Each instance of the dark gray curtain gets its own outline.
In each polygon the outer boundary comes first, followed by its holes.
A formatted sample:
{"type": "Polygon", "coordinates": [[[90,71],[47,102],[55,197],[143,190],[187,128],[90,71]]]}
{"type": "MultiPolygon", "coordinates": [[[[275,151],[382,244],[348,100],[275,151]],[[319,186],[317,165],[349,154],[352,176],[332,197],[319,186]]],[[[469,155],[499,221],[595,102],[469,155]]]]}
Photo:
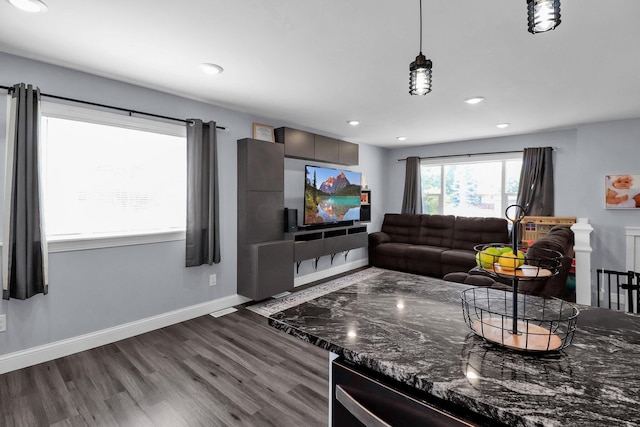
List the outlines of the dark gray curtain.
{"type": "Polygon", "coordinates": [[[48,292],[46,236],[42,222],[42,209],[39,172],[39,159],[40,95],[39,89],[26,84],[18,84],[13,87],[10,103],[6,157],[5,205],[3,251],[3,299],[26,299],[40,293],[44,294],[48,292]]]}
{"type": "Polygon", "coordinates": [[[525,215],[534,216],[554,216],[554,187],[552,155],[553,147],[535,147],[533,148],[526,148],[524,152],[518,192],[517,204],[523,208],[525,215]]]}
{"type": "Polygon", "coordinates": [[[406,160],[406,168],[404,192],[401,213],[418,214],[422,214],[422,207],[420,173],[420,157],[408,157],[406,160]]]}
{"type": "Polygon", "coordinates": [[[191,119],[187,124],[187,218],[186,241],[186,267],[220,262],[219,221],[219,208],[217,151],[216,122],[203,123],[200,119],[191,119]]]}

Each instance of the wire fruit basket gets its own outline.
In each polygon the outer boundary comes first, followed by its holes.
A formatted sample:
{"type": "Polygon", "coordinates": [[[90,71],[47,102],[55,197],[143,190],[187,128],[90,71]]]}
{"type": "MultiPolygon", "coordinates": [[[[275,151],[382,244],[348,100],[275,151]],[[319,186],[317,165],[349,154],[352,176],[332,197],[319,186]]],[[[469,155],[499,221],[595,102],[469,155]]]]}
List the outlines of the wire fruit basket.
{"type": "Polygon", "coordinates": [[[579,311],[575,306],[561,299],[524,294],[520,294],[515,308],[513,302],[513,296],[511,292],[496,289],[473,287],[462,292],[462,305],[465,322],[476,335],[494,343],[513,350],[537,352],[557,351],[565,348],[571,344],[576,328],[576,323],[579,311]]]}
{"type": "Polygon", "coordinates": [[[576,328],[576,322],[579,311],[574,305],[557,298],[517,293],[519,281],[541,280],[557,274],[562,260],[562,254],[548,249],[537,249],[526,255],[517,250],[519,222],[525,214],[519,205],[512,205],[507,208],[506,216],[513,224],[511,246],[500,243],[476,246],[476,259],[479,266],[489,275],[510,280],[513,290],[507,291],[489,288],[472,288],[464,291],[461,296],[463,313],[466,323],[474,333],[488,341],[513,350],[539,352],[558,351],[570,345],[576,328]],[[510,208],[515,208],[514,218],[509,217],[510,208]]]}
{"type": "Polygon", "coordinates": [[[545,279],[557,274],[562,261],[562,254],[556,251],[544,248],[536,248],[534,253],[523,253],[517,250],[514,251],[512,246],[498,243],[475,245],[476,259],[478,266],[491,275],[507,279],[512,279],[516,277],[520,280],[528,280],[545,279]]]}

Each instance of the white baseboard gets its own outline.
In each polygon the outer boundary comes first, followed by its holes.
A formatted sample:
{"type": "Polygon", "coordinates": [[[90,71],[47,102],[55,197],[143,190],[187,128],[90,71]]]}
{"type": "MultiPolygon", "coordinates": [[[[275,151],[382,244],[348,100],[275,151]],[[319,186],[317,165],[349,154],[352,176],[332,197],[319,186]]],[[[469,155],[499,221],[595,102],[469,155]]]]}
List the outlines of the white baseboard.
{"type": "Polygon", "coordinates": [[[252,300],[236,294],[234,295],[203,303],[170,312],[87,334],[0,356],[0,374],[45,362],[104,345],[201,316],[247,302],[252,300]]]}
{"type": "Polygon", "coordinates": [[[365,258],[337,266],[312,273],[302,276],[294,278],[294,287],[300,286],[319,280],[356,269],[357,268],[363,267],[368,265],[368,259],[365,258]]]}

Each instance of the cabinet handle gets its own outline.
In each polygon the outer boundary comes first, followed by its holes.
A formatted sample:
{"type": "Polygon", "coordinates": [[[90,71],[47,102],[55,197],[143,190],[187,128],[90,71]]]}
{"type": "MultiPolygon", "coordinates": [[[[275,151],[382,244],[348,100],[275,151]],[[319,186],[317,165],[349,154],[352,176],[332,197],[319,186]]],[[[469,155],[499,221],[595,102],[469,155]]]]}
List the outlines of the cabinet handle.
{"type": "Polygon", "coordinates": [[[378,417],[354,398],[354,397],[347,392],[340,386],[336,385],[336,392],[335,392],[337,401],[341,403],[345,408],[349,412],[363,424],[367,427],[393,427],[378,417]]]}

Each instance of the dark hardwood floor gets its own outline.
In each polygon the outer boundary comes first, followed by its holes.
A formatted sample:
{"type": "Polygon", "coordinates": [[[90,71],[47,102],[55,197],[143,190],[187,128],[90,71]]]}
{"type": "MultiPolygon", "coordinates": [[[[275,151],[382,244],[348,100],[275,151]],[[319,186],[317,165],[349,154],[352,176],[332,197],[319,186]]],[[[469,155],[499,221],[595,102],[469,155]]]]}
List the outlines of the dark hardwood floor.
{"type": "Polygon", "coordinates": [[[104,346],[0,376],[0,426],[7,426],[261,426],[326,426],[328,414],[328,352],[269,327],[266,319],[241,307],[238,312],[217,318],[208,315],[104,346]]]}

